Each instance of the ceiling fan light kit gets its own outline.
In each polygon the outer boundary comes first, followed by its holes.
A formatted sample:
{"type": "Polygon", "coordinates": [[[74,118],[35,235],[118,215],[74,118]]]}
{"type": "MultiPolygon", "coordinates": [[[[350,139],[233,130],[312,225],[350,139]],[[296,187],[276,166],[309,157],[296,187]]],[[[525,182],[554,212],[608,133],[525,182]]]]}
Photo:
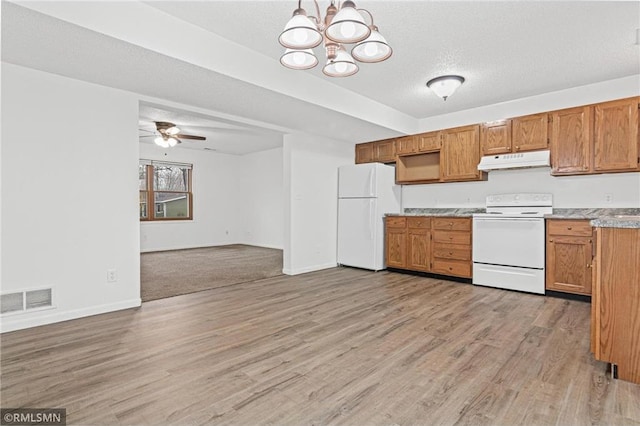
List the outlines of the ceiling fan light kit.
{"type": "Polygon", "coordinates": [[[366,63],[374,63],[384,61],[392,55],[392,49],[374,24],[372,14],[365,9],[357,9],[353,1],[347,0],[338,5],[332,0],[326,11],[324,20],[322,20],[318,2],[314,0],[316,16],[308,16],[305,10],[301,6],[301,0],[298,0],[298,7],[280,35],[279,42],[287,49],[280,59],[281,65],[291,69],[302,70],[314,68],[319,61],[311,49],[319,45],[324,41],[324,46],[327,60],[323,70],[324,74],[331,77],[346,77],[357,73],[359,68],[355,61],[366,63]],[[355,44],[350,53],[346,50],[344,44],[355,44]],[[371,24],[366,24],[363,12],[370,17],[371,24]]]}
{"type": "Polygon", "coordinates": [[[154,142],[157,145],[163,148],[168,148],[173,147],[182,142],[180,139],[206,140],[206,137],[185,134],[181,134],[179,128],[175,124],[168,122],[154,122],[156,127],[154,142]]]}
{"type": "Polygon", "coordinates": [[[426,84],[436,95],[442,98],[446,101],[448,97],[452,95],[465,81],[464,77],[457,75],[447,75],[441,76],[429,80],[426,84]]]}

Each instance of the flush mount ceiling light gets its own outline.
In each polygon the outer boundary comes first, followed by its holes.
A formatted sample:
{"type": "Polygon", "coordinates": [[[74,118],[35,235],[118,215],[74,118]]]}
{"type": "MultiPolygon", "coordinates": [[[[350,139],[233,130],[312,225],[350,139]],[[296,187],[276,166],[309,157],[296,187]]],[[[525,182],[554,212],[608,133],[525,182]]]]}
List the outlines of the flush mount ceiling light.
{"type": "Polygon", "coordinates": [[[448,97],[452,95],[464,82],[466,80],[462,77],[457,75],[447,75],[445,76],[440,76],[429,80],[426,84],[437,96],[442,97],[446,101],[448,97]]]}
{"type": "Polygon", "coordinates": [[[327,61],[323,69],[325,75],[333,77],[344,77],[352,75],[358,72],[359,68],[355,61],[367,63],[374,63],[384,61],[391,56],[392,50],[373,22],[373,17],[370,12],[364,9],[357,9],[353,1],[347,0],[337,4],[332,0],[326,11],[325,18],[321,19],[318,2],[314,0],[316,16],[307,16],[306,11],[301,8],[301,0],[298,0],[298,7],[293,13],[293,17],[289,20],[280,36],[278,41],[287,49],[280,59],[283,66],[293,69],[302,70],[313,68],[319,62],[312,49],[324,42],[327,61]],[[346,49],[344,44],[355,44],[350,53],[346,49]],[[362,11],[369,16],[371,23],[366,24],[362,11]]]}

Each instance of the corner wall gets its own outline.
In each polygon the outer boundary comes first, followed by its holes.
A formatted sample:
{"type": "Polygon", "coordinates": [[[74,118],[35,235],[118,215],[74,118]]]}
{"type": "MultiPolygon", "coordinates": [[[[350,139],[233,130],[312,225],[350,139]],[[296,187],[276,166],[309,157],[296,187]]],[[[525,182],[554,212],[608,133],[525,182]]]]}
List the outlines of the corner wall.
{"type": "Polygon", "coordinates": [[[1,293],[6,293],[52,286],[54,309],[2,315],[1,328],[3,332],[111,311],[140,305],[139,227],[137,209],[138,99],[129,93],[5,63],[2,63],[2,214],[1,293]],[[108,269],[116,269],[117,282],[107,283],[108,269]]]}
{"type": "Polygon", "coordinates": [[[240,215],[242,219],[239,241],[244,244],[280,249],[284,247],[284,203],[283,164],[283,147],[247,154],[240,157],[240,163],[237,173],[241,197],[240,202],[240,215]]]}
{"type": "Polygon", "coordinates": [[[293,275],[337,266],[337,213],[338,167],[354,163],[354,148],[352,144],[314,136],[297,134],[291,134],[284,137],[284,155],[285,221],[290,225],[285,229],[284,274],[293,275]]]}

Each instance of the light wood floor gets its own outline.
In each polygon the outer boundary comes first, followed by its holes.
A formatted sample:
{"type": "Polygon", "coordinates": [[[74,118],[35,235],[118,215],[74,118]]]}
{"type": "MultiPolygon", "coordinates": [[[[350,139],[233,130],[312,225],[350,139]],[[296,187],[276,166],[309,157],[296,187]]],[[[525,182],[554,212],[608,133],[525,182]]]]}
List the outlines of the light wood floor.
{"type": "Polygon", "coordinates": [[[535,425],[640,424],[640,386],[607,378],[605,364],[594,361],[589,352],[589,304],[388,272],[375,273],[346,268],[338,268],[292,277],[283,276],[145,303],[141,309],[123,311],[2,335],[1,407],[67,407],[69,424],[223,424],[344,425],[466,424],[535,425]]]}

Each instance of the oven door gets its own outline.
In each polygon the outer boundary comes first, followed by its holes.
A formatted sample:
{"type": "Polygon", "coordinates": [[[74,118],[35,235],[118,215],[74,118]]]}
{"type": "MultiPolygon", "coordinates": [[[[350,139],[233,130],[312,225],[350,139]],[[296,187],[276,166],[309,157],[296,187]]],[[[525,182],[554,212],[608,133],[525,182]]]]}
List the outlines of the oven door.
{"type": "Polygon", "coordinates": [[[545,234],[543,218],[499,218],[473,217],[473,262],[477,263],[544,269],[545,263],[545,234]]]}

